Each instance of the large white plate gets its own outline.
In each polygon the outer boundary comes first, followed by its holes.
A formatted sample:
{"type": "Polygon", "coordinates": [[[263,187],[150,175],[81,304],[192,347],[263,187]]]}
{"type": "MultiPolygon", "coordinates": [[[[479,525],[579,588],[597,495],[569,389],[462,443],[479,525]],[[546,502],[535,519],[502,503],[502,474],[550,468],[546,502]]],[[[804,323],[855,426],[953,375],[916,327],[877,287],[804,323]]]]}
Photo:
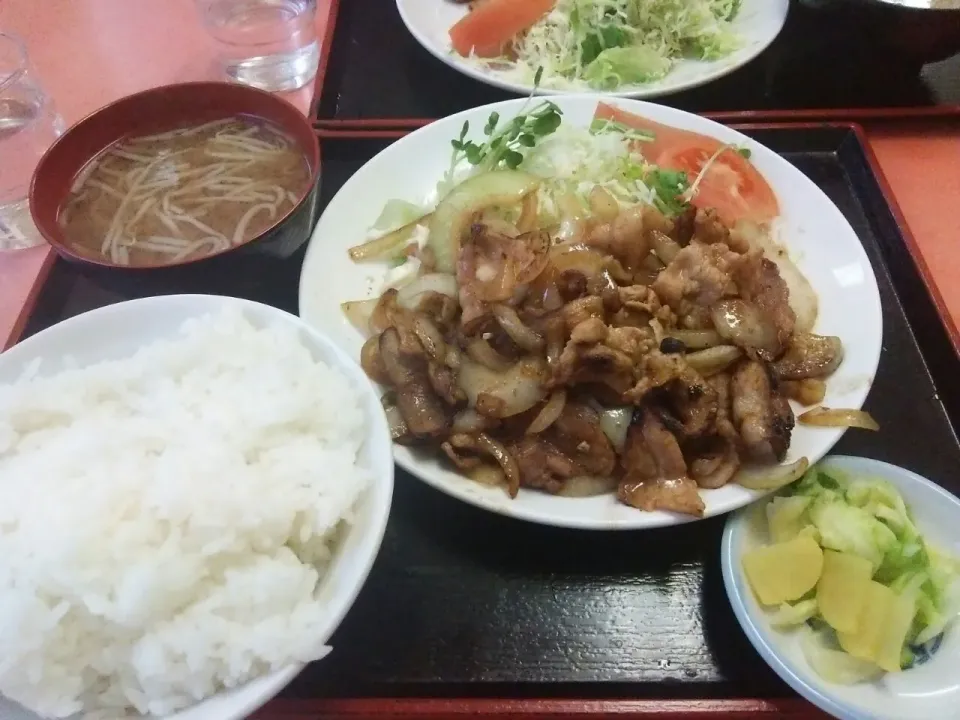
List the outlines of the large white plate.
{"type": "MultiPolygon", "coordinates": [[[[739,68],[752,60],[774,41],[785,24],[790,0],[743,0],[742,6],[732,24],[734,31],[743,39],[739,50],[723,58],[713,61],[684,60],[677,63],[667,76],[658,81],[641,85],[630,85],[604,94],[623,97],[648,98],[660,96],[699,86],[717,79],[739,68]]],[[[449,39],[449,29],[468,12],[467,6],[447,0],[397,0],[398,11],[408,30],[421,45],[438,59],[460,72],[479,81],[510,91],[526,95],[534,90],[533,86],[506,79],[501,73],[476,66],[453,51],[449,39]]],[[[583,91],[551,87],[545,78],[539,90],[541,94],[578,93],[583,91]]]]}
{"type": "MultiPolygon", "coordinates": [[[[834,204],[796,168],[765,147],[735,131],[692,114],[649,103],[623,99],[613,104],[665,124],[692,130],[750,149],[752,162],[767,179],[779,198],[782,215],[774,228],[820,296],[820,314],[815,332],[841,337],[846,351],[845,361],[829,383],[825,406],[848,408],[860,407],[869,391],[879,359],[882,331],[881,305],[875,277],[858,237],[834,204]]],[[[300,277],[300,317],[357,358],[364,339],[341,314],[340,302],[377,296],[386,271],[382,266],[352,264],[345,250],[363,239],[388,199],[426,202],[450,161],[450,141],[457,136],[465,119],[475,128],[482,127],[493,109],[508,118],[517,112],[524,100],[513,100],[474,109],[440,120],[403,138],[373,158],[350,179],[328,205],[313,234],[300,277]]],[[[612,495],[573,500],[524,489],[513,501],[502,490],[481,486],[447,469],[434,458],[397,446],[393,452],[399,465],[443,492],[473,504],[515,518],[560,526],[595,529],[635,529],[677,524],[694,519],[665,512],[644,512],[619,504],[612,495]]],[[[796,427],[787,462],[806,455],[812,463],[825,455],[843,433],[840,429],[796,427]]],[[[746,505],[760,495],[733,484],[716,490],[703,491],[707,516],[720,514],[746,505]]],[[[581,95],[552,97],[564,114],[564,123],[588,126],[600,97],[581,95]]]]}

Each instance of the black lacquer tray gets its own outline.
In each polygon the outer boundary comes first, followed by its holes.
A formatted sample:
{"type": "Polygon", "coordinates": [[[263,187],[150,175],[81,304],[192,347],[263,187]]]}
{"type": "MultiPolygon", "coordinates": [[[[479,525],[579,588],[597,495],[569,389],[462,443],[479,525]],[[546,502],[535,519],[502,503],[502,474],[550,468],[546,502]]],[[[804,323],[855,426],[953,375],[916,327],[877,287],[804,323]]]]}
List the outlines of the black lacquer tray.
{"type": "MultiPolygon", "coordinates": [[[[753,650],[739,628],[726,599],[720,574],[719,547],[724,518],[647,532],[601,533],[569,531],[524,524],[459,503],[400,471],[390,521],[379,558],[362,593],[332,642],[335,651],[327,660],[307,668],[262,717],[358,717],[379,712],[396,717],[449,716],[455,705],[414,705],[420,710],[400,713],[400,698],[518,699],[522,698],[657,699],[642,706],[658,717],[752,717],[743,702],[760,703],[767,717],[802,717],[806,711],[753,650]]],[[[884,317],[884,342],[879,371],[866,406],[881,425],[881,432],[849,431],[835,451],[867,456],[906,466],[959,494],[960,444],[953,428],[960,408],[954,387],[958,362],[909,237],[904,234],[856,125],[752,125],[741,128],[800,168],[836,203],[860,237],[878,278],[884,317]]],[[[163,292],[214,292],[243,296],[295,312],[302,251],[290,260],[220,268],[215,276],[187,278],[164,287],[163,292]]],[[[44,287],[27,328],[28,335],[83,310],[157,291],[85,276],[58,260],[44,287]]],[[[356,170],[392,139],[324,139],[321,208],[356,170]]],[[[576,704],[570,716],[581,717],[587,705],[576,704]]]]}

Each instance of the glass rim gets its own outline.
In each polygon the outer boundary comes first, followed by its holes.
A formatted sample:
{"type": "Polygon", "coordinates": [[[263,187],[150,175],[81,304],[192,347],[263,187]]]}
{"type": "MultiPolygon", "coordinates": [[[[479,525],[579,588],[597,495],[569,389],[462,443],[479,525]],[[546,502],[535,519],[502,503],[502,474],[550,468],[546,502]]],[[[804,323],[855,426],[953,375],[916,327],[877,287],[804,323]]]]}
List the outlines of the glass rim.
{"type": "Polygon", "coordinates": [[[18,36],[10,32],[0,31],[0,44],[7,42],[13,47],[15,52],[19,57],[19,66],[6,73],[0,73],[0,92],[7,87],[7,86],[25,73],[27,69],[27,55],[26,46],[23,40],[18,36]]]}

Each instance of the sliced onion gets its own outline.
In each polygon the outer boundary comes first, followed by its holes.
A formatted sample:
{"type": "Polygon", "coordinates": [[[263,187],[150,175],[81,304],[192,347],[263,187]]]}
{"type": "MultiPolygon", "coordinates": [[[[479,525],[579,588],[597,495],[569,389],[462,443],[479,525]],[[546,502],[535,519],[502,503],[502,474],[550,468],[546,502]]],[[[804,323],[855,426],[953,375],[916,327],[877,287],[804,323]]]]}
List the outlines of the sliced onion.
{"type": "Polygon", "coordinates": [[[424,315],[416,314],[413,320],[413,330],[427,354],[434,360],[440,363],[445,363],[447,355],[446,343],[441,332],[431,320],[424,315]]]}
{"type": "Polygon", "coordinates": [[[503,471],[506,478],[510,497],[516,497],[520,487],[520,471],[517,461],[507,450],[503,444],[484,433],[480,433],[476,438],[479,447],[496,459],[503,471]]]}
{"type": "Polygon", "coordinates": [[[544,345],[544,339],[540,334],[525,325],[513,308],[505,305],[495,305],[492,310],[495,318],[500,326],[516,345],[525,350],[533,352],[541,350],[544,345]]]}
{"type": "Polygon", "coordinates": [[[517,228],[520,233],[526,233],[536,229],[539,210],[538,194],[532,192],[524,197],[521,207],[521,212],[517,222],[517,228]]]}
{"type": "Polygon", "coordinates": [[[453,422],[453,431],[459,433],[464,433],[471,434],[485,430],[490,424],[490,420],[479,414],[472,408],[466,408],[455,415],[453,422]]]}
{"type": "Polygon", "coordinates": [[[742,466],[733,478],[734,482],[748,489],[767,491],[776,490],[796,481],[805,473],[809,466],[809,461],[805,456],[788,465],[763,466],[749,465],[742,466]]]}
{"type": "Polygon", "coordinates": [[[549,282],[544,288],[541,302],[544,309],[551,312],[559,309],[564,305],[564,301],[555,283],[549,282]]]}
{"type": "Polygon", "coordinates": [[[505,372],[511,368],[513,363],[493,348],[487,340],[482,337],[476,337],[469,341],[466,348],[467,355],[473,360],[488,369],[495,372],[505,372]]]}
{"type": "Polygon", "coordinates": [[[689,366],[695,370],[703,377],[708,377],[724,371],[739,359],[744,354],[740,348],[729,345],[720,345],[684,355],[685,360],[689,366]]]}
{"type": "Polygon", "coordinates": [[[358,331],[365,335],[369,335],[369,323],[375,309],[379,300],[378,297],[366,300],[352,301],[341,303],[341,309],[348,320],[358,331]]]}
{"type": "Polygon", "coordinates": [[[541,433],[550,427],[559,417],[563,411],[566,403],[566,390],[560,389],[553,392],[547,402],[526,430],[526,434],[531,435],[541,433]]]}
{"type": "Polygon", "coordinates": [[[655,231],[650,234],[650,241],[652,249],[656,256],[667,266],[677,255],[681,251],[681,246],[675,241],[663,233],[655,231]]]}
{"type": "Polygon", "coordinates": [[[723,344],[723,340],[719,334],[714,330],[694,330],[672,329],[664,333],[666,337],[673,338],[682,342],[688,350],[700,350],[709,348],[723,344]]]}
{"type": "Polygon", "coordinates": [[[486,464],[482,464],[466,471],[466,475],[472,480],[480,484],[488,486],[496,487],[505,485],[507,481],[504,472],[500,467],[486,464]]]}
{"type": "Polygon", "coordinates": [[[602,430],[619,454],[625,446],[628,430],[633,416],[634,407],[623,407],[599,409],[600,417],[599,423],[602,430]]]}
{"type": "Polygon", "coordinates": [[[718,301],[711,309],[711,317],[718,333],[726,340],[741,347],[753,349],[774,355],[781,349],[776,326],[756,306],[741,299],[737,298],[718,301]]]}
{"type": "Polygon", "coordinates": [[[465,357],[459,372],[458,381],[467,396],[471,407],[476,407],[478,395],[484,394],[500,401],[502,405],[498,413],[499,417],[508,417],[530,410],[545,397],[543,369],[539,362],[531,360],[520,361],[504,373],[497,373],[465,357]]]}
{"type": "Polygon", "coordinates": [[[561,496],[577,498],[588,497],[612,493],[616,490],[617,482],[613,477],[585,476],[576,476],[565,481],[565,482],[557,494],[561,496]]]}
{"type": "Polygon", "coordinates": [[[825,427],[858,428],[875,431],[880,429],[879,425],[868,412],[857,409],[833,409],[821,406],[805,412],[798,417],[798,421],[803,424],[812,426],[825,427]]]}
{"type": "Polygon", "coordinates": [[[601,222],[611,222],[616,219],[620,212],[620,207],[615,197],[601,185],[596,185],[591,190],[588,196],[588,200],[592,211],[599,218],[601,222]]]}
{"type": "Polygon", "coordinates": [[[417,308],[423,294],[429,292],[434,292],[455,298],[459,295],[456,279],[453,275],[442,273],[431,273],[419,277],[402,287],[397,293],[397,302],[402,307],[412,310],[417,308]]]}
{"type": "Polygon", "coordinates": [[[784,394],[789,398],[794,400],[805,406],[812,406],[822,402],[825,396],[826,388],[826,384],[823,380],[815,379],[806,379],[802,380],[783,380],[780,384],[784,394]]]}
{"type": "Polygon", "coordinates": [[[595,250],[577,245],[573,246],[555,246],[550,253],[550,260],[555,270],[557,276],[566,271],[576,271],[588,278],[601,274],[606,268],[606,257],[595,250]]]}
{"type": "Polygon", "coordinates": [[[485,226],[492,231],[510,238],[516,238],[520,233],[518,227],[512,224],[493,211],[488,210],[483,212],[477,221],[485,226]]]}
{"type": "Polygon", "coordinates": [[[380,261],[388,259],[395,256],[411,237],[417,226],[429,220],[431,215],[427,214],[412,221],[397,229],[353,247],[348,250],[349,257],[355,262],[380,261]]]}

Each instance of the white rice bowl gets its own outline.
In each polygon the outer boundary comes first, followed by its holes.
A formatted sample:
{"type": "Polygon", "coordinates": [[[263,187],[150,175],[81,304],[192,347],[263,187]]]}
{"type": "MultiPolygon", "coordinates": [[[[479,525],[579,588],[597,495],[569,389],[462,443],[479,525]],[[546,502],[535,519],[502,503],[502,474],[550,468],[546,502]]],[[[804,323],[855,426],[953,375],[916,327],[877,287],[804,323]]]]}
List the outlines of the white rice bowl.
{"type": "Polygon", "coordinates": [[[125,303],[145,310],[138,323],[128,307],[114,306],[67,321],[66,345],[78,348],[77,369],[64,369],[51,328],[0,357],[0,403],[0,693],[41,715],[55,717],[104,710],[115,717],[131,711],[162,717],[258,677],[318,659],[328,652],[326,643],[365,578],[381,541],[393,485],[389,434],[373,390],[354,365],[331,346],[323,346],[290,315],[246,301],[200,296],[176,296],[125,303]],[[135,353],[123,353],[126,324],[156,338],[135,353]],[[100,313],[99,333],[120,338],[111,344],[83,325],[100,313]],[[91,365],[98,352],[114,359],[91,365]],[[263,322],[266,315],[283,316],[281,321],[263,322]],[[11,385],[12,373],[27,375],[11,385]]]}

